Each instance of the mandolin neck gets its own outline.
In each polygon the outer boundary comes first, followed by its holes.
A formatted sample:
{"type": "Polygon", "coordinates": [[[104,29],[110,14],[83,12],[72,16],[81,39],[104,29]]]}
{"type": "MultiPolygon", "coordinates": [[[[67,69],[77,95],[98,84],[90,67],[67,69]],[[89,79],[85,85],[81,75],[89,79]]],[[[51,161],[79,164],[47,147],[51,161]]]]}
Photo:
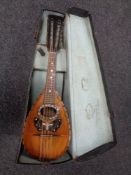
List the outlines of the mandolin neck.
{"type": "Polygon", "coordinates": [[[56,54],[58,54],[54,51],[50,52],[52,51],[49,51],[48,66],[47,74],[46,79],[45,92],[44,103],[47,104],[54,104],[55,97],[55,93],[56,77],[56,54]]]}

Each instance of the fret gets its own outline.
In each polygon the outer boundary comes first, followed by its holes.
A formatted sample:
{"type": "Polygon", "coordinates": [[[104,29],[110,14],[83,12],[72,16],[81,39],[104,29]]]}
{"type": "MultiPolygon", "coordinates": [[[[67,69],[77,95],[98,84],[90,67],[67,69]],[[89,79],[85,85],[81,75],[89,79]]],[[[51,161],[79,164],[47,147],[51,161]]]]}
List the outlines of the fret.
{"type": "Polygon", "coordinates": [[[55,92],[56,76],[56,54],[58,49],[60,37],[60,35],[62,27],[62,20],[61,18],[57,19],[55,19],[51,16],[49,19],[48,23],[49,25],[48,31],[49,31],[48,35],[47,39],[48,38],[47,44],[48,46],[49,56],[48,61],[48,65],[46,81],[45,89],[44,102],[45,103],[47,104],[54,103],[55,97],[55,92]]]}
{"type": "Polygon", "coordinates": [[[54,103],[55,95],[55,86],[56,70],[56,52],[49,52],[48,66],[47,75],[46,82],[45,91],[45,95],[44,102],[47,103],[54,103]]]}

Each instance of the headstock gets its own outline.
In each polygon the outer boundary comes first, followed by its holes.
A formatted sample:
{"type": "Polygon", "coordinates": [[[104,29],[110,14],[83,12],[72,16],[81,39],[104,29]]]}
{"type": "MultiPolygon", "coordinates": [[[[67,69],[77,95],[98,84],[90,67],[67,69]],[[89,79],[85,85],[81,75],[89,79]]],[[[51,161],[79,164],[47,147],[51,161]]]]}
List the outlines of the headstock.
{"type": "Polygon", "coordinates": [[[63,47],[63,31],[64,19],[65,18],[52,15],[49,15],[48,18],[48,26],[47,31],[48,29],[47,42],[47,46],[48,50],[54,52],[52,51],[57,52],[55,51],[59,50],[60,47],[63,47]]]}

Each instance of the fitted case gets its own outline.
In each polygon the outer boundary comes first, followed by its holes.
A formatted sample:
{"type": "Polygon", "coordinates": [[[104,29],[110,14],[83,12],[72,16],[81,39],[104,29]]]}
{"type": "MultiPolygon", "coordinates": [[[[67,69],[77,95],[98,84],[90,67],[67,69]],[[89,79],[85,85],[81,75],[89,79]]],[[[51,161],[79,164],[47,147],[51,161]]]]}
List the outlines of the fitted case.
{"type": "MultiPolygon", "coordinates": [[[[76,8],[70,8],[66,14],[60,14],[62,13],[46,10],[42,10],[42,17],[40,21],[39,30],[37,33],[37,42],[35,51],[34,62],[31,81],[28,108],[28,112],[34,103],[42,90],[44,86],[46,79],[46,75],[48,59],[48,51],[46,46],[47,36],[47,19],[48,15],[65,16],[64,33],[64,48],[61,48],[57,54],[56,79],[56,88],[64,103],[67,109],[71,125],[71,142],[68,151],[58,160],[50,162],[53,163],[59,163],[74,159],[79,160],[86,160],[93,156],[95,156],[99,153],[103,152],[115,145],[116,141],[113,124],[113,113],[110,107],[109,101],[105,84],[105,80],[103,76],[103,72],[97,45],[94,37],[93,28],[91,17],[87,11],[76,8]]],[[[20,151],[17,158],[18,163],[40,164],[41,162],[30,157],[24,150],[23,145],[20,145],[20,151]]]]}

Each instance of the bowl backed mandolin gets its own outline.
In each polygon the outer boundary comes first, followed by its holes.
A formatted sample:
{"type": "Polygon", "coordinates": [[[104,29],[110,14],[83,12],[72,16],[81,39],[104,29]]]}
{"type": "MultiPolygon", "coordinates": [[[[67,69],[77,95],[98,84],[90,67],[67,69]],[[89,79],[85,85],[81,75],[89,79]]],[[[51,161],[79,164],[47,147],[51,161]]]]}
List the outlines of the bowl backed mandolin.
{"type": "Polygon", "coordinates": [[[48,67],[45,87],[44,89],[33,106],[27,117],[24,128],[23,133],[23,140],[24,148],[30,156],[38,159],[41,161],[46,161],[55,160],[62,156],[67,150],[70,140],[70,125],[67,113],[63,103],[55,88],[56,66],[56,57],[62,37],[61,38],[62,32],[62,28],[63,18],[56,18],[55,16],[51,15],[48,18],[48,34],[47,45],[49,53],[48,62],[48,67]]]}

